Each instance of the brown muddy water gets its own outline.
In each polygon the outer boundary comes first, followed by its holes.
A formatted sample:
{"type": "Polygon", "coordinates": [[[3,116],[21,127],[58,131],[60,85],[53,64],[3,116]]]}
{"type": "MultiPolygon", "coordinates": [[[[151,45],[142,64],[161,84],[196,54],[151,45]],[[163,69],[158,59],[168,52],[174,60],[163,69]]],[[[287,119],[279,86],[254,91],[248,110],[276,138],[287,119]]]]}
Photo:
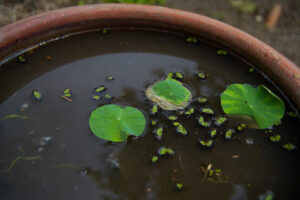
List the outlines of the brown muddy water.
{"type": "MultiPolygon", "coordinates": [[[[230,128],[235,128],[240,122],[238,118],[229,119],[227,123],[219,128],[212,148],[204,149],[196,142],[200,139],[208,141],[210,128],[200,127],[197,122],[201,105],[196,103],[191,104],[197,111],[188,118],[177,112],[173,112],[189,133],[185,136],[178,134],[172,123],[166,116],[172,113],[159,111],[156,115],[148,115],[152,105],[147,99],[144,92],[146,86],[164,78],[168,72],[181,72],[184,76],[183,83],[193,92],[193,98],[206,97],[209,101],[204,105],[214,109],[216,117],[223,114],[220,103],[220,94],[230,83],[246,83],[254,85],[264,84],[285,101],[286,111],[294,111],[280,91],[276,89],[268,79],[257,71],[249,72],[251,65],[233,55],[222,56],[215,54],[220,48],[200,42],[196,44],[186,42],[184,36],[148,31],[110,31],[106,34],[95,32],[76,35],[55,41],[23,54],[27,62],[21,62],[15,57],[0,67],[0,85],[1,93],[0,118],[13,114],[24,116],[28,119],[0,119],[0,199],[49,200],[57,199],[146,200],[151,199],[174,200],[178,199],[191,200],[198,199],[217,200],[226,199],[230,200],[263,199],[269,194],[273,194],[275,199],[299,199],[300,164],[298,150],[290,152],[281,146],[290,142],[299,146],[299,119],[285,115],[280,125],[274,126],[271,133],[252,128],[246,128],[243,132],[234,134],[231,140],[224,139],[224,132],[230,128]],[[90,131],[88,122],[91,111],[97,107],[109,103],[136,107],[145,114],[147,121],[145,133],[137,138],[128,138],[127,143],[115,144],[98,138],[90,131]],[[158,162],[152,164],[151,159],[162,146],[171,147],[176,153],[172,156],[159,158],[158,162]],[[107,89],[104,93],[114,97],[110,101],[102,95],[101,100],[92,100],[93,88],[103,84],[107,89]],[[154,137],[153,130],[160,126],[164,127],[164,136],[160,142],[154,137]],[[72,89],[72,102],[60,97],[66,88],[72,89]],[[31,97],[32,90],[39,90],[43,95],[42,100],[36,101],[31,97]],[[269,135],[281,134],[281,141],[277,143],[270,142],[269,135]],[[197,77],[196,72],[203,72],[209,75],[206,80],[201,80],[197,77]],[[177,183],[184,185],[182,191],[176,188],[177,183]],[[157,126],[151,126],[151,120],[157,120],[157,126]],[[206,169],[219,171],[210,175],[206,169]],[[107,80],[108,75],[112,76],[114,80],[107,80]]],[[[205,117],[210,122],[212,117],[205,117]]]]}

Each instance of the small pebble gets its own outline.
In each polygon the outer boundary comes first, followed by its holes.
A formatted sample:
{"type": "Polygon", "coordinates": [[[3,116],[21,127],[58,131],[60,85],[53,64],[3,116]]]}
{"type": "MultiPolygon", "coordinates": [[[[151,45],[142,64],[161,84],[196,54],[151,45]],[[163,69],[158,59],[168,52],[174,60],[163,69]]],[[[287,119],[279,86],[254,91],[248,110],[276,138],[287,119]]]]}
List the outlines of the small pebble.
{"type": "Polygon", "coordinates": [[[254,140],[251,138],[246,138],[246,142],[245,140],[246,144],[251,145],[255,144],[254,143],[254,140]]]}

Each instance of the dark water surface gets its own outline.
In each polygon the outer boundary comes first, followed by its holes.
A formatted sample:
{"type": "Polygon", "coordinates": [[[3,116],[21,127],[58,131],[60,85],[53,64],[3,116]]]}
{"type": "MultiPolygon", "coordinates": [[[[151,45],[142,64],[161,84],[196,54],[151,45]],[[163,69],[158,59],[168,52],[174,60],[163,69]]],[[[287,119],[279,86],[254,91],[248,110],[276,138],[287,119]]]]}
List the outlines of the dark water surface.
{"type": "MultiPolygon", "coordinates": [[[[200,106],[195,107],[197,112],[189,118],[179,115],[179,120],[189,132],[187,136],[179,136],[171,122],[162,113],[152,116],[148,115],[151,105],[144,95],[146,86],[162,78],[169,72],[180,72],[184,74],[184,84],[192,90],[193,97],[204,96],[208,98],[207,105],[215,111],[215,116],[222,115],[219,95],[230,83],[246,83],[255,85],[264,84],[282,98],[281,94],[258,72],[249,73],[250,65],[232,55],[222,56],[216,54],[217,48],[201,43],[196,44],[186,43],[184,37],[170,34],[143,31],[112,31],[105,35],[95,32],[78,35],[53,42],[34,50],[34,54],[24,54],[27,62],[21,63],[14,59],[0,67],[0,84],[1,94],[0,117],[12,114],[26,115],[29,119],[0,119],[0,177],[0,199],[48,200],[59,199],[116,199],[141,200],[153,199],[172,200],[179,199],[190,200],[197,199],[220,200],[225,199],[234,200],[259,199],[259,196],[271,190],[276,199],[299,199],[300,164],[298,151],[290,152],[282,148],[283,144],[290,142],[299,146],[299,120],[285,115],[280,126],[275,126],[272,133],[267,134],[262,130],[248,128],[243,132],[235,135],[231,141],[225,140],[223,132],[229,128],[233,128],[239,123],[239,119],[230,119],[226,125],[219,129],[213,149],[202,150],[197,143],[198,139],[209,139],[208,129],[199,127],[196,120],[200,106]],[[92,110],[107,103],[114,103],[126,106],[133,106],[143,111],[147,119],[146,132],[139,138],[129,138],[127,142],[122,144],[115,144],[101,140],[91,133],[88,123],[89,116],[92,110]],[[161,145],[171,147],[177,153],[173,156],[168,158],[160,158],[158,163],[152,164],[151,159],[161,145]],[[103,97],[98,102],[92,99],[93,88],[103,84],[108,88],[106,92],[115,97],[110,101],[103,97]],[[214,169],[221,169],[221,182],[207,180],[201,168],[206,168],[209,164],[214,169]],[[158,126],[164,126],[164,138],[158,142],[153,133],[154,127],[149,123],[153,119],[158,120],[158,126]],[[72,103],[60,97],[66,88],[72,88],[72,103]],[[32,90],[40,90],[44,96],[41,101],[34,101],[31,96],[32,90]],[[279,134],[283,139],[278,143],[272,143],[268,137],[273,134],[279,134]],[[210,74],[206,80],[199,80],[195,74],[200,71],[210,74]],[[176,191],[175,183],[182,183],[185,188],[181,191],[176,191]],[[107,75],[113,75],[114,81],[106,80],[107,75]],[[15,164],[9,169],[5,171],[16,158],[15,164]]],[[[287,112],[292,110],[285,100],[287,112]]]]}

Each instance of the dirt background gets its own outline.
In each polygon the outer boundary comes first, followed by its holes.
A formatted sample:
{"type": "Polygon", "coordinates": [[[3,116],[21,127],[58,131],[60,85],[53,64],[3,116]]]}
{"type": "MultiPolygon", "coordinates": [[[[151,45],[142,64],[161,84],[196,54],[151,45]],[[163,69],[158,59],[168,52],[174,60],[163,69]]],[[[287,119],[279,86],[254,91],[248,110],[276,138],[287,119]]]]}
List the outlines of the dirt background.
{"type": "MultiPolygon", "coordinates": [[[[218,19],[241,29],[247,32],[272,46],[274,48],[278,50],[298,65],[300,66],[300,38],[300,0],[250,0],[258,6],[254,13],[242,12],[231,6],[229,0],[167,0],[166,6],[174,8],[181,9],[201,14],[218,19]],[[266,28],[265,21],[274,3],[279,3],[282,7],[282,12],[276,26],[271,29],[266,28]]],[[[0,27],[26,17],[47,11],[65,7],[78,5],[81,0],[0,0],[0,27]]],[[[85,4],[101,3],[101,0],[84,0],[85,4]]]]}

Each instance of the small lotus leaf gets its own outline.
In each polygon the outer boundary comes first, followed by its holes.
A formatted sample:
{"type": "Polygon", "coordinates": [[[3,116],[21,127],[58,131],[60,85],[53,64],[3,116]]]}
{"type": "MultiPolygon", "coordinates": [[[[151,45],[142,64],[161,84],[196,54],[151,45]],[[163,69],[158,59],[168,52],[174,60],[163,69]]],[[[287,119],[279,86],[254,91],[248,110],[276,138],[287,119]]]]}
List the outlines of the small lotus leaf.
{"type": "Polygon", "coordinates": [[[131,107],[127,107],[123,108],[118,105],[111,104],[109,105],[105,105],[100,107],[96,109],[91,113],[89,121],[89,125],[93,133],[98,137],[109,141],[118,142],[122,142],[126,140],[129,135],[138,136],[142,134],[145,128],[146,121],[144,115],[138,109],[131,107]]]}
{"type": "Polygon", "coordinates": [[[256,88],[246,84],[231,84],[221,95],[221,103],[223,110],[226,114],[230,114],[245,115],[249,116],[255,120],[258,125],[260,129],[268,128],[277,122],[283,117],[285,110],[284,104],[281,99],[271,92],[269,89],[262,85],[260,85],[256,88]]]}

